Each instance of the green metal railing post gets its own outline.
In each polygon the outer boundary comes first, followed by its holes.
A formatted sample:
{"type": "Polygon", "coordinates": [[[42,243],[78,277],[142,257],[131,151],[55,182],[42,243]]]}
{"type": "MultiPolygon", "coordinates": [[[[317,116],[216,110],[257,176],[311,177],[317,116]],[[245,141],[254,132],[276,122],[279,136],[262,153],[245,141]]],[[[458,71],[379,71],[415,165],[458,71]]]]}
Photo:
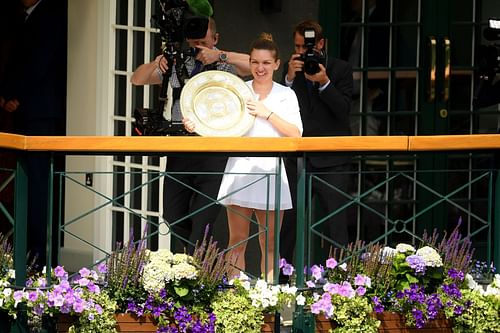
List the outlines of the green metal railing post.
{"type": "MultiPolygon", "coordinates": [[[[305,199],[306,185],[305,155],[297,158],[297,224],[296,222],[297,230],[297,234],[295,251],[296,283],[298,288],[304,288],[304,269],[303,271],[305,254],[305,228],[306,208],[305,210],[306,203],[305,199]]],[[[293,332],[313,333],[314,327],[311,321],[310,314],[305,314],[302,306],[297,306],[295,310],[293,321],[293,332]]]]}
{"type": "MultiPolygon", "coordinates": [[[[50,272],[52,265],[52,251],[53,243],[52,239],[53,235],[52,229],[53,223],[53,187],[54,181],[53,177],[54,173],[54,161],[53,154],[51,154],[50,161],[48,178],[47,197],[47,211],[46,224],[47,228],[46,249],[46,262],[47,272],[50,272]]],[[[48,285],[52,284],[51,283],[51,274],[46,275],[48,285]]]]}
{"type": "Polygon", "coordinates": [[[494,170],[493,173],[497,176],[493,178],[497,179],[493,185],[494,187],[494,193],[490,197],[494,198],[496,202],[493,202],[493,207],[494,211],[493,218],[493,258],[495,267],[499,267],[500,263],[500,234],[499,236],[500,228],[500,206],[499,202],[500,198],[500,170],[494,170]]]}
{"type": "MultiPolygon", "coordinates": [[[[18,286],[24,286],[26,279],[26,274],[27,260],[26,256],[27,250],[27,222],[28,206],[27,202],[28,198],[28,184],[25,161],[26,155],[24,154],[20,154],[17,160],[15,180],[15,192],[14,213],[15,217],[14,230],[14,267],[16,272],[15,279],[15,284],[18,286]]],[[[27,320],[25,314],[26,312],[24,304],[19,304],[18,316],[12,326],[11,333],[16,333],[27,332],[27,320]]]]}

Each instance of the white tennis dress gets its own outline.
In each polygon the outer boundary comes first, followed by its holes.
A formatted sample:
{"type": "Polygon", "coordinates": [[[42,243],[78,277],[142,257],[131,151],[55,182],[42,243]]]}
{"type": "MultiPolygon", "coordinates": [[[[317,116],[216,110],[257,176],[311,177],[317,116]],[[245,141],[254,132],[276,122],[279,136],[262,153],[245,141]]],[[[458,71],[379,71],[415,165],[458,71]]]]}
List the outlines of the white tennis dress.
{"type": "MultiPolygon", "coordinates": [[[[225,205],[234,205],[262,210],[268,209],[275,210],[275,181],[278,163],[278,157],[229,157],[218,195],[218,200],[225,205]]],[[[280,84],[273,82],[272,90],[262,102],[268,109],[299,128],[301,134],[303,129],[297,98],[293,90],[280,84]]],[[[274,128],[268,120],[257,117],[252,128],[244,135],[248,137],[281,137],[280,133],[274,128]]],[[[281,160],[281,185],[280,210],[292,209],[292,201],[286,171],[281,160]]],[[[247,81],[247,85],[252,89],[252,81],[247,81]]]]}

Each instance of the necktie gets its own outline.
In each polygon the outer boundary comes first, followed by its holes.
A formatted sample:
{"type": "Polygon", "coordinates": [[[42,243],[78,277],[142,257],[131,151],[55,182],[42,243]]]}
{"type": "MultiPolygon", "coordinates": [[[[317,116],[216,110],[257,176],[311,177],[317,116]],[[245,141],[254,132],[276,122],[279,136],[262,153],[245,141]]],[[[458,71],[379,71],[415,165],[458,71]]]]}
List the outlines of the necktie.
{"type": "Polygon", "coordinates": [[[202,68],[203,63],[197,60],[195,61],[195,65],[192,71],[190,76],[192,77],[200,72],[202,68]]]}

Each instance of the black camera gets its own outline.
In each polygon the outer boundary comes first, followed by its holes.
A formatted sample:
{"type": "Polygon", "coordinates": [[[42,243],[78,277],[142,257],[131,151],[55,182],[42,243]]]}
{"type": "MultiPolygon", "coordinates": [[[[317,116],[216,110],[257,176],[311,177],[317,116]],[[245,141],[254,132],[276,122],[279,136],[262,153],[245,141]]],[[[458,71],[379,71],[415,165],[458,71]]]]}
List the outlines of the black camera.
{"type": "Polygon", "coordinates": [[[158,27],[162,43],[162,53],[168,64],[168,70],[164,74],[159,99],[160,105],[156,108],[152,109],[146,108],[136,108],[134,111],[134,135],[142,135],[146,136],[161,135],[188,135],[182,123],[179,119],[165,119],[163,115],[165,107],[174,105],[175,101],[179,98],[182,87],[189,77],[188,71],[186,67],[186,59],[190,57],[195,58],[200,49],[186,46],[186,39],[197,39],[204,38],[208,30],[209,20],[207,16],[195,15],[196,10],[190,7],[186,0],[157,0],[161,11],[159,15],[153,15],[151,19],[152,25],[158,27]],[[174,74],[181,86],[173,88],[174,93],[172,97],[173,103],[167,103],[167,94],[170,76],[174,74]]]}
{"type": "Polygon", "coordinates": [[[304,62],[303,70],[306,74],[310,75],[314,75],[320,71],[319,63],[324,65],[325,61],[325,58],[322,52],[319,52],[314,49],[316,44],[316,37],[314,29],[306,29],[304,32],[304,44],[306,51],[297,58],[304,62]]]}
{"type": "Polygon", "coordinates": [[[476,76],[478,81],[474,95],[474,105],[478,107],[484,107],[496,104],[500,102],[500,85],[499,81],[500,67],[500,19],[496,18],[490,18],[488,26],[483,31],[483,37],[491,43],[480,45],[476,52],[477,66],[476,76]]]}

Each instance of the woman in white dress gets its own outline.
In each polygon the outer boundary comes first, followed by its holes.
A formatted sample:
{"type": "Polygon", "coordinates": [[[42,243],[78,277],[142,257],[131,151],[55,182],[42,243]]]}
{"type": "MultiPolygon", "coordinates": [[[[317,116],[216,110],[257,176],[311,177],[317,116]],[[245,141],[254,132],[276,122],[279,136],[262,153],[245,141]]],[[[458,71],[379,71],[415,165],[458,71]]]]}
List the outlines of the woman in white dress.
{"type": "MultiPolygon", "coordinates": [[[[229,229],[229,237],[228,248],[234,247],[231,252],[235,261],[235,276],[241,270],[245,270],[245,253],[250,227],[250,221],[254,212],[259,224],[259,241],[261,252],[261,272],[269,281],[273,280],[275,223],[275,182],[277,171],[278,157],[230,157],[227,163],[218,196],[218,200],[227,207],[227,213],[229,229]]],[[[246,82],[253,92],[257,100],[247,101],[246,105],[249,113],[255,117],[254,126],[244,135],[250,137],[301,137],[303,128],[297,98],[293,90],[273,81],[273,74],[279,67],[280,63],[277,45],[272,39],[271,34],[263,34],[253,42],[250,49],[250,68],[254,80],[246,82]]],[[[281,162],[279,222],[281,226],[284,210],[293,208],[286,172],[282,160],[281,162]]],[[[195,131],[194,123],[188,119],[184,119],[184,125],[188,131],[195,131]]]]}
{"type": "MultiPolygon", "coordinates": [[[[272,281],[274,264],[275,206],[275,182],[277,171],[278,157],[229,157],[219,192],[218,198],[227,208],[227,212],[229,228],[229,239],[228,248],[235,247],[232,251],[236,259],[235,265],[238,270],[245,270],[245,253],[250,226],[250,220],[254,212],[259,224],[259,241],[261,252],[261,272],[268,280],[272,281]],[[267,272],[265,265],[267,256],[267,272]],[[267,253],[266,250],[266,235],[267,237],[267,253]],[[267,225],[267,236],[265,230],[267,225]]],[[[270,34],[263,34],[252,43],[250,50],[250,67],[253,79],[247,83],[254,93],[258,100],[254,101],[247,101],[248,112],[256,118],[253,127],[244,135],[250,137],[300,137],[302,133],[302,125],[297,98],[293,90],[273,81],[273,74],[279,67],[280,63],[278,49],[270,34]]],[[[283,210],[292,208],[291,196],[283,161],[281,161],[281,173],[279,219],[280,226],[283,216],[283,210]]]]}

